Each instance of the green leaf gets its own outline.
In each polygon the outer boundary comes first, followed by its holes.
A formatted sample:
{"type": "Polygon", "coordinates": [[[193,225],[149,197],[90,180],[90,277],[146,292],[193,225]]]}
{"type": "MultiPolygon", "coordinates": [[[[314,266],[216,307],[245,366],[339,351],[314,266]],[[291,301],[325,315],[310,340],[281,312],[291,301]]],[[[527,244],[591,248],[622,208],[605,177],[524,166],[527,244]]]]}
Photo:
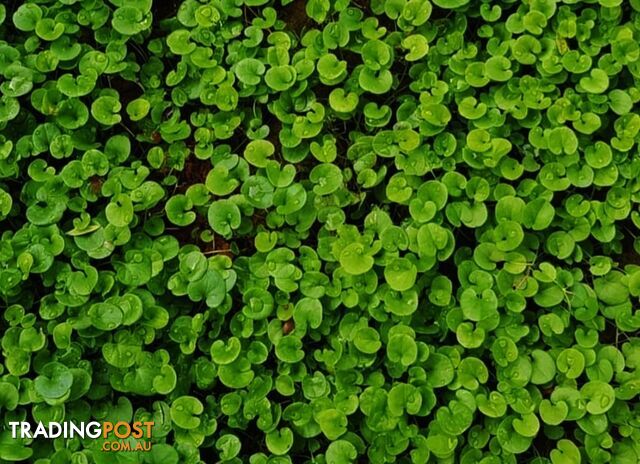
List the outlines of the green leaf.
{"type": "Polygon", "coordinates": [[[91,106],[91,114],[96,121],[107,126],[115,125],[121,121],[121,117],[119,113],[122,107],[120,102],[115,97],[107,96],[103,96],[96,99],[91,106]]]}
{"type": "Polygon", "coordinates": [[[329,440],[336,440],[346,432],[348,421],[346,415],[341,410],[328,408],[318,412],[314,417],[319,425],[322,432],[329,440]]]}
{"type": "Polygon", "coordinates": [[[197,428],[201,422],[200,415],[204,412],[204,407],[200,400],[192,396],[182,396],[177,398],[172,402],[170,411],[171,415],[171,420],[180,427],[188,430],[197,428]]]}
{"type": "Polygon", "coordinates": [[[50,362],[43,367],[39,376],[35,378],[34,385],[35,391],[46,400],[56,400],[61,398],[70,392],[71,387],[73,383],[73,376],[70,370],[63,364],[55,362],[50,362]]]}
{"type": "Polygon", "coordinates": [[[354,275],[358,275],[363,274],[372,268],[374,261],[373,257],[367,254],[364,245],[356,242],[349,245],[343,249],[339,256],[339,261],[347,273],[354,275]]]}
{"type": "Polygon", "coordinates": [[[233,230],[239,228],[241,221],[241,214],[237,205],[230,200],[218,200],[211,204],[208,210],[208,221],[214,231],[224,236],[230,236],[233,230]]]}
{"type": "Polygon", "coordinates": [[[270,452],[276,455],[285,455],[292,448],[294,441],[294,436],[292,431],[289,427],[285,427],[278,430],[274,430],[266,435],[266,444],[270,452]]]}

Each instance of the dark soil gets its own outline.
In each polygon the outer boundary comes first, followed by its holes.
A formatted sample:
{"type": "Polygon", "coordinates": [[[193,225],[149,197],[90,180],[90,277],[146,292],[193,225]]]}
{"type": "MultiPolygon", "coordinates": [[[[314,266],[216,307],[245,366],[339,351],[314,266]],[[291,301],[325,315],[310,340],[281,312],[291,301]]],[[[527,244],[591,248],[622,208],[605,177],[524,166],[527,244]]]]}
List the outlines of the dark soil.
{"type": "Polygon", "coordinates": [[[175,17],[181,3],[181,0],[161,0],[153,2],[152,9],[151,9],[154,19],[160,21],[168,18],[175,17]]]}
{"type": "Polygon", "coordinates": [[[288,4],[278,11],[278,17],[286,23],[287,27],[286,29],[292,31],[296,36],[301,37],[302,33],[305,28],[310,28],[314,21],[306,15],[306,0],[294,0],[293,2],[288,4]]]}
{"type": "Polygon", "coordinates": [[[208,174],[212,167],[210,160],[202,160],[190,154],[185,162],[184,168],[181,172],[177,174],[178,178],[178,191],[182,193],[190,186],[199,183],[204,183],[208,174]]]}

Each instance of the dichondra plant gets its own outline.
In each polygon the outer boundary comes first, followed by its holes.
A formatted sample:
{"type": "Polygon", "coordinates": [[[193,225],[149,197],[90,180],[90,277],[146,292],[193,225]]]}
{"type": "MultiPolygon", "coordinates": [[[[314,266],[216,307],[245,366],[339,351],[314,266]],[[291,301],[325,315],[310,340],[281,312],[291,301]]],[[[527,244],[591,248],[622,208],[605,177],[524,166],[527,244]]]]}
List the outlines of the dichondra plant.
{"type": "Polygon", "coordinates": [[[0,461],[42,464],[354,463],[513,464],[635,464],[640,462],[640,115],[640,0],[59,0],[21,0],[0,3],[0,452],[0,461]],[[12,438],[8,422],[154,422],[149,452],[104,452],[99,439],[12,438]]]}

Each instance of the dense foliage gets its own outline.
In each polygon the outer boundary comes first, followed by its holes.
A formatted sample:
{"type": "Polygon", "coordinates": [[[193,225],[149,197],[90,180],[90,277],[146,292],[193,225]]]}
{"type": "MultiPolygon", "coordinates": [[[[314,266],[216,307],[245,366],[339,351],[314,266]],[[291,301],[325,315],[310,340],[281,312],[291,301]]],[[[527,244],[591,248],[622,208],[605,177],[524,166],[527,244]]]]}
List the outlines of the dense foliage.
{"type": "Polygon", "coordinates": [[[334,0],[12,0],[0,3],[0,277],[2,352],[0,371],[0,462],[189,464],[194,463],[434,463],[637,464],[640,460],[640,239],[640,116],[633,111],[640,100],[640,0],[334,0]],[[95,439],[11,439],[8,421],[154,420],[152,453],[103,453],[95,439]]]}

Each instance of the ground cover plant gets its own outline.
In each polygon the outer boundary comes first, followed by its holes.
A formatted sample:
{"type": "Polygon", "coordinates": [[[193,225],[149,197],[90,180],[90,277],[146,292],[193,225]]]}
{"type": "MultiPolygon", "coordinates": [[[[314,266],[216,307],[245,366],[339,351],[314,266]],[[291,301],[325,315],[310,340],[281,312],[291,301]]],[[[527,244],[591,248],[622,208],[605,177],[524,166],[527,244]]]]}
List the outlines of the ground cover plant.
{"type": "Polygon", "coordinates": [[[11,0],[0,3],[0,291],[2,364],[0,368],[0,462],[190,464],[201,463],[265,463],[636,464],[640,461],[640,239],[640,119],[635,106],[640,100],[640,0],[308,0],[11,0]],[[12,439],[7,425],[12,421],[63,421],[154,421],[151,452],[106,453],[91,439],[12,439]]]}

